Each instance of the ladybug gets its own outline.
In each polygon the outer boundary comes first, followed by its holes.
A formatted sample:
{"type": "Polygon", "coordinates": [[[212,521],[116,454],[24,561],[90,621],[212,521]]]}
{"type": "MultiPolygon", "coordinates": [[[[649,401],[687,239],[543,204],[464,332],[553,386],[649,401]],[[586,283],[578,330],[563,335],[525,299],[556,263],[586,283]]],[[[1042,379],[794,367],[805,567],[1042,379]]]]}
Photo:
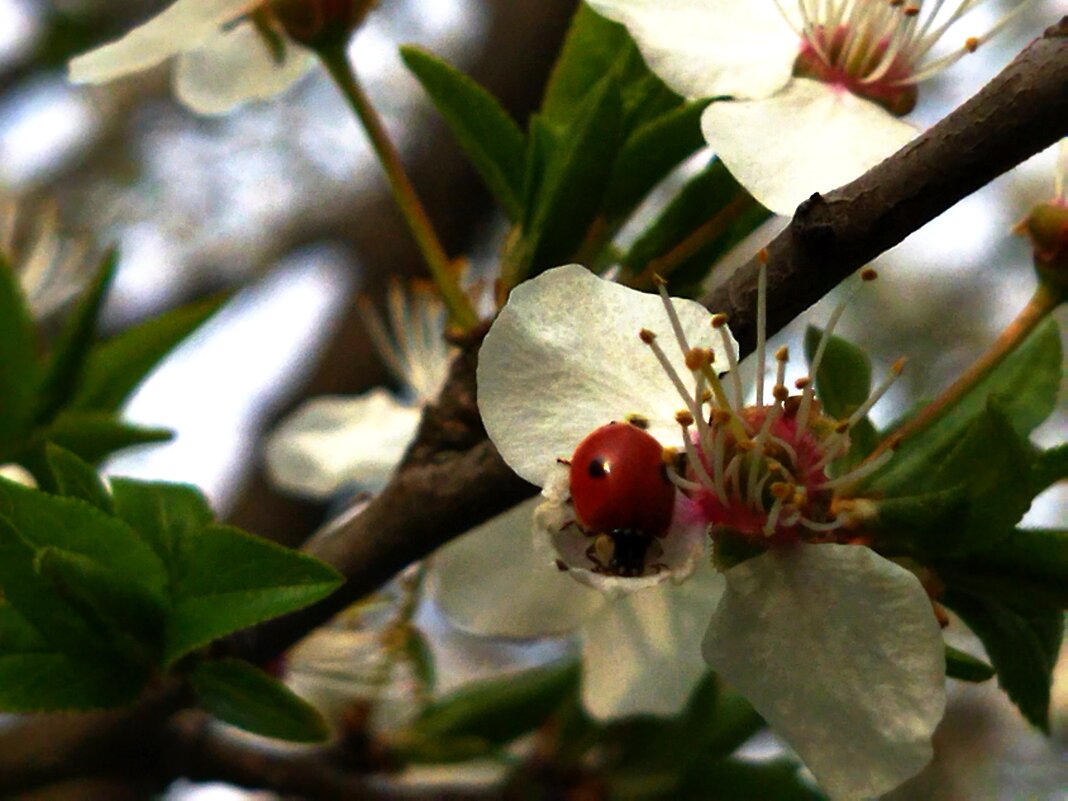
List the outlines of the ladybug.
{"type": "Polygon", "coordinates": [[[627,577],[641,576],[645,571],[646,558],[656,539],[665,536],[672,521],[676,489],[669,479],[663,457],[663,448],[654,437],[634,424],[612,422],[593,431],[578,445],[569,463],[569,479],[572,502],[578,522],[594,540],[585,553],[600,572],[627,577]]]}

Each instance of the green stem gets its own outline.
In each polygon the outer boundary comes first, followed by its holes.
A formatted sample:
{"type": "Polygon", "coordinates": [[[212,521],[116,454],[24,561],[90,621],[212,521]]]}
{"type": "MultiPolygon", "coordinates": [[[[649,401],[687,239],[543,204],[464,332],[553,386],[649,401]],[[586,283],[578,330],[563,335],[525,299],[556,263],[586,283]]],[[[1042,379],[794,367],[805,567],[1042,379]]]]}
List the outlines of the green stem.
{"type": "Polygon", "coordinates": [[[888,449],[896,448],[905,438],[912,437],[932,424],[949,408],[1000,364],[1064,299],[1063,294],[1047,282],[1041,281],[1029,302],[999,336],[983,355],[936,399],[926,406],[914,417],[884,439],[868,457],[866,461],[873,459],[888,449]]]}
{"type": "Polygon", "coordinates": [[[344,47],[323,48],[318,53],[321,61],[358,118],[387,177],[392,194],[440,291],[454,323],[465,329],[471,328],[479,322],[470,301],[460,288],[456,275],[419,198],[404,169],[398,153],[377,113],[362,88],[349,61],[344,47]]]}

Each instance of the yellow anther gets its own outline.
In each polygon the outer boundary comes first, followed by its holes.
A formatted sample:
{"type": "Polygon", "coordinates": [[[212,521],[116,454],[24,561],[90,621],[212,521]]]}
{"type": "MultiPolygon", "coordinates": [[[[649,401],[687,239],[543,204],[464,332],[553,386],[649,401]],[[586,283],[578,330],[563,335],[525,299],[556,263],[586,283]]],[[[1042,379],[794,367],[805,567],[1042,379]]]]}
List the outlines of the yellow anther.
{"type": "Polygon", "coordinates": [[[712,328],[719,329],[726,325],[728,321],[728,315],[724,313],[717,313],[712,315],[710,323],[711,323],[712,328]]]}
{"type": "Polygon", "coordinates": [[[653,343],[656,338],[656,334],[648,329],[642,328],[639,333],[639,336],[642,342],[648,345],[653,343]]]}
{"type": "Polygon", "coordinates": [[[770,486],[770,491],[773,497],[781,500],[785,500],[795,493],[795,485],[789,482],[772,482],[770,486]]]}
{"type": "Polygon", "coordinates": [[[788,388],[781,384],[777,384],[772,388],[772,393],[774,400],[781,403],[786,401],[789,397],[789,392],[788,388]]]}
{"type": "Polygon", "coordinates": [[[700,401],[703,405],[703,403],[707,403],[711,401],[713,397],[713,393],[708,389],[704,389],[701,395],[700,401]]]}
{"type": "Polygon", "coordinates": [[[750,452],[754,449],[755,445],[753,441],[746,439],[748,440],[743,440],[736,443],[736,450],[742,453],[746,453],[750,452]]]}
{"type": "Polygon", "coordinates": [[[862,270],[860,274],[862,281],[868,282],[876,280],[878,277],[877,271],[870,267],[862,270]]]}
{"type": "Polygon", "coordinates": [[[803,390],[810,385],[811,381],[811,377],[807,376],[797,379],[794,383],[795,387],[799,390],[803,390]]]}
{"type": "Polygon", "coordinates": [[[774,356],[776,360],[781,362],[785,362],[789,360],[789,350],[787,346],[783,345],[778,348],[775,353],[774,356]]]}
{"type": "Polygon", "coordinates": [[[678,424],[684,427],[690,426],[694,424],[694,416],[687,410],[680,410],[675,413],[675,419],[678,424]]]}
{"type": "Polygon", "coordinates": [[[676,461],[679,453],[678,449],[672,446],[666,446],[662,448],[661,457],[662,462],[667,465],[673,465],[676,461]]]}
{"type": "Polygon", "coordinates": [[[700,348],[692,348],[685,354],[685,363],[688,370],[693,371],[700,370],[704,365],[708,364],[708,352],[700,348]]]}
{"type": "Polygon", "coordinates": [[[762,264],[766,264],[769,260],[769,256],[768,252],[766,248],[760,248],[757,252],[756,257],[758,261],[762,264]]]}
{"type": "Polygon", "coordinates": [[[907,361],[905,357],[899,357],[893,364],[890,369],[892,373],[896,375],[900,375],[903,371],[906,361],[907,361]]]}
{"type": "Polygon", "coordinates": [[[970,53],[974,53],[978,48],[980,44],[980,40],[975,37],[970,37],[965,40],[964,49],[970,53]]]}

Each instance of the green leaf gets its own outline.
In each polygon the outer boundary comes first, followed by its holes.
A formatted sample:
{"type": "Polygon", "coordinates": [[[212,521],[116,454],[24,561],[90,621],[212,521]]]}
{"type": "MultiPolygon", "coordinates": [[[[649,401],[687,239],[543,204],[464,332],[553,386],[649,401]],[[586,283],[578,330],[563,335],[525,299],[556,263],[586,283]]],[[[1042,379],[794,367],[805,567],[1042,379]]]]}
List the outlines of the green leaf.
{"type": "Polygon", "coordinates": [[[705,100],[681,105],[642,126],[627,138],[614,165],[602,205],[603,216],[610,220],[619,219],[630,213],[667,174],[704,145],[700,124],[700,115],[708,105],[705,100]]]}
{"type": "Polygon", "coordinates": [[[46,458],[53,477],[53,483],[60,495],[80,499],[109,514],[113,510],[112,498],[95,468],[90,465],[71,452],[49,442],[46,446],[46,458]]]}
{"type": "Polygon", "coordinates": [[[719,160],[713,158],[702,171],[689,180],[634,243],[622,259],[624,270],[631,275],[654,272],[670,277],[659,261],[670,253],[675,261],[670,274],[672,295],[685,294],[703,281],[716,261],[769,216],[769,212],[755,202],[734,179],[719,160]]]}
{"type": "Polygon", "coordinates": [[[405,653],[415,676],[422,686],[423,690],[429,693],[433,691],[436,681],[436,673],[434,656],[427,637],[419,629],[412,626],[408,630],[405,642],[405,653]]]}
{"type": "Polygon", "coordinates": [[[111,480],[115,513],[137,531],[161,559],[171,573],[178,569],[178,555],[183,543],[214,521],[212,510],[199,490],[192,485],[172,483],[139,481],[134,479],[117,477],[111,480]]]}
{"type": "Polygon", "coordinates": [[[620,87],[624,123],[623,130],[628,132],[663,114],[680,103],[680,99],[649,71],[624,26],[599,16],[584,4],[580,4],[575,14],[546,88],[541,111],[545,121],[561,132],[584,112],[585,105],[595,88],[607,76],[614,76],[620,87]]]}
{"type": "Polygon", "coordinates": [[[189,305],[166,313],[152,320],[136,326],[93,348],[88,357],[82,382],[72,402],[73,407],[85,410],[116,411],[162,359],[220,308],[226,297],[217,298],[189,305]]]}
{"type": "Polygon", "coordinates": [[[1031,484],[1032,490],[1036,495],[1054,484],[1054,483],[1068,479],[1068,442],[1038,453],[1032,468],[1032,479],[1031,484]]]}
{"type": "Polygon", "coordinates": [[[1014,592],[1018,596],[1032,594],[1037,590],[1044,597],[1055,599],[1068,599],[1068,531],[1048,529],[1018,529],[986,550],[949,563],[935,563],[936,570],[941,573],[948,567],[952,572],[971,576],[979,581],[995,579],[999,584],[1008,581],[1015,588],[1004,592],[1014,592]]]}
{"type": "Polygon", "coordinates": [[[941,600],[948,607],[954,610],[980,639],[997,673],[999,684],[1032,724],[1044,731],[1049,732],[1049,707],[1052,676],[1059,652],[1065,624],[1064,612],[1056,607],[1018,604],[1009,599],[995,599],[950,587],[941,600]]]}
{"type": "Polygon", "coordinates": [[[57,594],[55,586],[39,573],[37,566],[37,552],[6,519],[0,517],[0,589],[6,602],[24,620],[46,640],[51,650],[78,657],[88,654],[106,657],[108,649],[82,614],[57,594]]]}
{"type": "Polygon", "coordinates": [[[980,683],[988,680],[996,674],[994,668],[982,660],[947,644],[945,648],[946,666],[946,673],[947,677],[967,682],[980,683]]]}
{"type": "Polygon", "coordinates": [[[163,564],[147,544],[126,524],[81,500],[46,494],[6,480],[0,480],[0,514],[7,518],[27,544],[36,550],[51,548],[90,558],[142,589],[148,596],[162,601],[165,576],[163,564]]]}
{"type": "Polygon", "coordinates": [[[329,737],[329,728],[319,712],[283,684],[262,671],[243,661],[229,659],[217,661],[207,661],[198,663],[189,675],[191,683],[203,708],[222,721],[262,736],[297,742],[323,742],[329,737]]]}
{"type": "MultiPolygon", "coordinates": [[[[837,336],[831,336],[828,340],[815,378],[817,395],[824,410],[830,416],[840,420],[848,419],[867,400],[871,393],[872,368],[870,360],[863,349],[837,336]]],[[[858,462],[878,445],[878,432],[866,415],[850,431],[850,464],[858,462]]],[[[810,325],[806,330],[804,345],[806,358],[811,366],[824,332],[810,325]]]]}
{"type": "Polygon", "coordinates": [[[413,725],[412,730],[417,737],[432,741],[437,739],[471,737],[502,746],[539,726],[569,694],[576,692],[580,674],[579,665],[572,660],[470,683],[430,705],[413,725]]]}
{"type": "Polygon", "coordinates": [[[941,464],[927,475],[929,486],[934,489],[964,485],[968,498],[967,512],[958,525],[961,535],[951,548],[960,552],[985,550],[1009,535],[1030,506],[1033,494],[1027,481],[1034,458],[1032,447],[1013,427],[996,395],[988,399],[986,412],[978,417],[941,464]]]}
{"type": "Polygon", "coordinates": [[[41,576],[50,582],[56,594],[81,615],[115,655],[131,665],[139,664],[146,668],[157,660],[165,614],[163,603],[127,577],[90,558],[53,548],[43,548],[36,555],[36,567],[41,576]]]}
{"type": "Polygon", "coordinates": [[[342,582],[340,575],[327,565],[313,558],[227,526],[213,525],[186,534],[173,570],[173,608],[167,627],[164,660],[168,665],[187,653],[229,633],[309,605],[334,591],[342,582]]]}
{"type": "Polygon", "coordinates": [[[8,262],[0,254],[0,453],[8,453],[23,435],[30,424],[40,379],[37,357],[38,344],[31,315],[17,277],[8,262]]]}
{"type": "Polygon", "coordinates": [[[0,600],[0,653],[7,652],[40,652],[49,650],[47,641],[10,603],[0,600]]]}
{"type": "Polygon", "coordinates": [[[48,362],[36,414],[37,423],[47,422],[72,398],[81,381],[86,359],[94,342],[99,315],[112,282],[118,260],[117,250],[112,249],[105,254],[98,268],[93,282],[86,288],[73,311],[67,318],[48,362]]]}
{"type": "Polygon", "coordinates": [[[445,62],[416,47],[406,46],[400,48],[402,60],[419,81],[477,171],[510,220],[517,221],[522,213],[522,194],[524,179],[525,137],[513,119],[499,104],[493,96],[474,81],[445,62]]]}
{"type": "Polygon", "coordinates": [[[117,707],[132,703],[145,686],[140,675],[108,661],[76,658],[57,652],[10,652],[0,649],[0,711],[11,713],[23,713],[65,711],[84,711],[117,707]]]}
{"type": "Polygon", "coordinates": [[[679,798],[707,797],[708,788],[715,788],[715,801],[751,801],[755,799],[773,799],[777,801],[822,801],[825,797],[801,776],[799,763],[787,758],[781,758],[770,761],[754,762],[731,759],[722,759],[693,765],[677,792],[679,798]]]}
{"type": "Polygon", "coordinates": [[[166,429],[137,427],[121,421],[111,412],[85,411],[63,411],[40,436],[72,452],[90,464],[96,464],[112,453],[133,446],[161,443],[173,439],[174,433],[166,429]]]}
{"type": "MultiPolygon", "coordinates": [[[[528,277],[565,262],[575,254],[593,224],[620,144],[622,107],[619,86],[614,77],[609,74],[591,93],[579,114],[561,137],[542,168],[529,224],[523,231],[528,258],[523,261],[529,265],[528,277]]],[[[543,147],[546,140],[536,127],[532,129],[532,147],[543,147]]]]}
{"type": "Polygon", "coordinates": [[[1025,436],[1051,413],[1055,406],[1062,373],[1060,336],[1055,323],[1052,319],[1043,323],[1012,353],[945,413],[922,431],[904,441],[897,450],[893,459],[865,483],[866,488],[879,491],[888,496],[927,490],[932,465],[959,441],[969,427],[986,409],[988,397],[994,392],[1002,398],[1002,412],[1018,435],[1025,436]]]}

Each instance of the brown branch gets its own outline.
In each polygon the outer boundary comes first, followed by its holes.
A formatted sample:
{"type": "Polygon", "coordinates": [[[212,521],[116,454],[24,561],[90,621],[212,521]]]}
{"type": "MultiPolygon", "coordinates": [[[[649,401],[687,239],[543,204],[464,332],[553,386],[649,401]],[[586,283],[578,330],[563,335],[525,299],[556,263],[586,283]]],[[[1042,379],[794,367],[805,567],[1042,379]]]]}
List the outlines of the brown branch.
{"type": "MultiPolygon", "coordinates": [[[[817,194],[800,206],[790,226],[769,245],[769,334],[779,330],[848,275],[984,184],[1068,134],[1068,18],[1045,32],[972,99],[867,174],[822,198],[817,194]]],[[[257,661],[267,661],[356,599],[372,591],[405,566],[535,492],[512,474],[485,436],[474,407],[474,344],[455,364],[439,405],[428,409],[416,441],[392,483],[347,525],[309,543],[307,550],[338,568],[348,579],[343,589],[318,605],[243,633],[237,651],[257,661]]],[[[711,308],[727,312],[744,354],[752,349],[755,338],[756,266],[750,263],[704,301],[711,308]]]]}

